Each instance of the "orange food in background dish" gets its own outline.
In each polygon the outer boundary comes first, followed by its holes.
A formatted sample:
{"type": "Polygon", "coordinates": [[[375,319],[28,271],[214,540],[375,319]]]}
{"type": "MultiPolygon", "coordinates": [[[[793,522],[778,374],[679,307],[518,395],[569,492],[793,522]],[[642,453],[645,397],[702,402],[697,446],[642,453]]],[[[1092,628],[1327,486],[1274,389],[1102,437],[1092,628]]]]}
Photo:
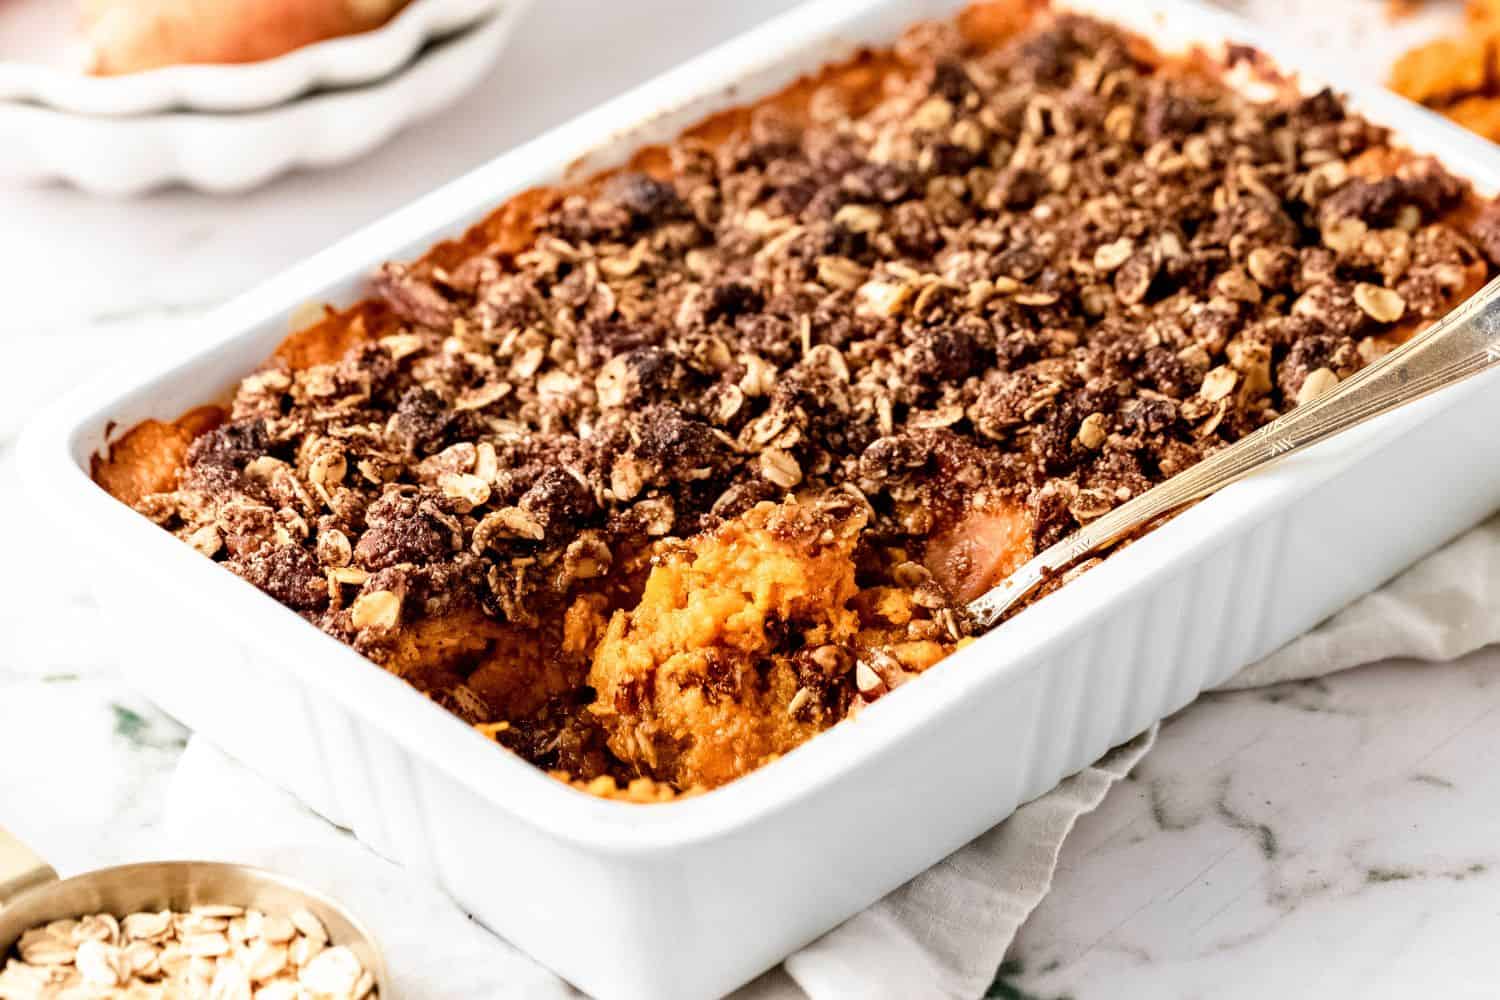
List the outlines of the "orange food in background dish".
{"type": "Polygon", "coordinates": [[[1433,108],[1469,130],[1500,143],[1500,0],[1467,0],[1463,32],[1453,37],[1437,39],[1414,48],[1402,55],[1391,68],[1388,81],[1390,87],[1398,93],[1433,108]]]}
{"type": "Polygon", "coordinates": [[[379,27],[396,14],[409,0],[82,0],[81,21],[88,49],[87,70],[98,75],[120,75],[181,64],[240,64],[273,58],[310,44],[379,27]]]}

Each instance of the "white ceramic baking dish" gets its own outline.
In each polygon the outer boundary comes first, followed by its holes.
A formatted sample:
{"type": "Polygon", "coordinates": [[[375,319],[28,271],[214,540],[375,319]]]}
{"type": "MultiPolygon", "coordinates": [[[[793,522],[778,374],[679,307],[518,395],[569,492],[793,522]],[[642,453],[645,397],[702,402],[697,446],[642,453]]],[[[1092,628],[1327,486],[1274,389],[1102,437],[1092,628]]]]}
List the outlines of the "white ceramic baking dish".
{"type": "MultiPolygon", "coordinates": [[[[1491,511],[1500,499],[1497,379],[1482,378],[1414,405],[1205,501],[863,713],[760,771],[706,796],[654,807],[604,802],[573,791],[504,753],[426,699],[106,496],[87,479],[88,460],[116,428],[178,413],[225,391],[273,350],[296,306],[309,300],[351,301],[379,261],[414,256],[516,191],[554,181],[580,156],[588,169],[619,161],[640,143],[665,138],[716,109],[758,97],[864,42],[889,42],[908,22],[952,12],[963,0],[835,0],[808,5],[485,166],[226,306],[206,322],[196,348],[142,361],[72,395],[35,420],[21,447],[29,487],[92,561],[82,568],[120,615],[130,677],[165,708],[392,859],[430,874],[477,918],[582,988],[603,997],[651,1000],[710,996],[734,988],[1001,820],[1017,806],[1305,629],[1491,511]]],[[[1295,67],[1298,60],[1235,19],[1188,3],[1069,0],[1071,5],[1121,20],[1169,48],[1231,39],[1253,42],[1295,67]]],[[[1486,191],[1500,186],[1500,164],[1489,146],[1389,95],[1346,85],[1364,112],[1397,128],[1411,146],[1435,152],[1486,191]]]]}

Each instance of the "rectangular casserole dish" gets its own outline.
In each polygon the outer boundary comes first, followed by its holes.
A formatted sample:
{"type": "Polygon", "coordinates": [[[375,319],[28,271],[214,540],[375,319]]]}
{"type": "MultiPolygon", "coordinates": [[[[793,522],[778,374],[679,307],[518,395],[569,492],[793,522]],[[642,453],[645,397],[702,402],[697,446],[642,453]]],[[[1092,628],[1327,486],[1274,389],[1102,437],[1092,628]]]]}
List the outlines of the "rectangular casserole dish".
{"type": "MultiPolygon", "coordinates": [[[[127,676],[167,710],[393,860],[429,874],[481,921],[583,989],[610,998],[706,997],[734,988],[1001,820],[1018,805],[1317,622],[1488,513],[1500,502],[1500,443],[1492,434],[1494,377],[1480,378],[1392,415],[1205,501],[957,654],[949,662],[779,761],[708,795],[651,807],[604,801],[571,790],[495,747],[427,699],[113,500],[88,479],[89,458],[120,429],[219,397],[279,344],[295,309],[306,301],[352,302],[380,261],[414,256],[520,190],[557,181],[574,165],[603,169],[717,111],[769,93],[861,44],[888,43],[911,22],[955,13],[965,0],[830,0],[805,6],[489,164],[213,313],[198,344],[114,372],[41,413],[21,443],[23,470],[35,498],[99,560],[89,571],[131,651],[127,676]]],[[[1147,36],[1166,52],[1231,40],[1260,46],[1283,66],[1350,93],[1355,108],[1490,193],[1500,186],[1500,163],[1490,145],[1389,94],[1312,76],[1304,62],[1231,17],[1187,3],[1151,0],[1122,11],[1106,0],[1072,0],[1058,5],[1102,17],[1147,36]]]]}

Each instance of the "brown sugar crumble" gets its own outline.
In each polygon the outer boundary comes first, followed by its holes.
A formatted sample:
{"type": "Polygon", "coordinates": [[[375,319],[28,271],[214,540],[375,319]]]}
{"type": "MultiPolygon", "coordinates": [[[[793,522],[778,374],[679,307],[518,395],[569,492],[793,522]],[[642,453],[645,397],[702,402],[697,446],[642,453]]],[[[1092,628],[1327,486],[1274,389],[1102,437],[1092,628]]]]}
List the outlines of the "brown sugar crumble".
{"type": "Polygon", "coordinates": [[[955,22],[917,25],[891,51],[868,53],[641,156],[633,168],[575,187],[523,194],[461,240],[378,273],[375,297],[297,334],[242,384],[221,419],[138,428],[168,450],[118,445],[95,479],[151,519],[430,696],[526,760],[593,793],[642,802],[717,787],[784,753],[930,667],[968,639],[961,605],[1036,551],[1348,376],[1477,289],[1500,254],[1500,215],[1434,161],[1401,152],[1330,92],[1250,100],[1206,57],[1160,58],[1137,38],[1093,20],[1012,2],[976,5],[955,22]]]}

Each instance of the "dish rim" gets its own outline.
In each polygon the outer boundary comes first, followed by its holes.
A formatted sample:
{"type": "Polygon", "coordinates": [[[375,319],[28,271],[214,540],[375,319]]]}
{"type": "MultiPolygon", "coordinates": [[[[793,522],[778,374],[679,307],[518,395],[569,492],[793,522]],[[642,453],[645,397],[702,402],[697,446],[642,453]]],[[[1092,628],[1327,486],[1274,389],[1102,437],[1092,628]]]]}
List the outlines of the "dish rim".
{"type": "MultiPolygon", "coordinates": [[[[597,853],[626,857],[668,852],[744,830],[800,803],[863,763],[898,751],[906,738],[940,721],[959,701],[1001,684],[1091,621],[1109,614],[1126,595],[1178,569],[1177,562],[1210,549],[1225,524],[1254,525],[1369,453],[1492,382],[1485,376],[1397,411],[1208,498],[952,656],[945,663],[781,758],[707,794],[651,805],[604,800],[567,786],[495,745],[414,689],[169,535],[99,489],[85,472],[90,436],[122,409],[141,404],[156,386],[181,382],[304,303],[460,225],[520,190],[557,180],[604,146],[637,147],[652,125],[709,98],[752,99],[736,89],[811,44],[824,44],[829,61],[840,54],[831,39],[886,0],[823,0],[801,6],[499,157],[328,248],[204,317],[205,339],[172,346],[84,384],[39,414],[24,433],[18,452],[27,488],[71,524],[92,524],[95,543],[128,560],[192,608],[209,611],[237,639],[290,671],[487,801],[550,836],[597,853]]],[[[1233,15],[1187,0],[1149,0],[1128,14],[1112,10],[1108,0],[1054,0],[1058,8],[1085,12],[1139,31],[1145,17],[1178,17],[1211,50],[1231,38],[1265,52],[1282,72],[1307,84],[1331,83],[1363,114],[1392,128],[1394,141],[1420,149],[1419,132],[1441,143],[1443,164],[1484,191],[1500,188],[1500,172],[1485,142],[1378,87],[1342,79],[1233,15]]],[[[960,9],[958,0],[923,3],[909,21],[960,9]]],[[[1165,51],[1173,50],[1159,34],[1147,33],[1165,51]]]]}
{"type": "Polygon", "coordinates": [[[386,23],[370,30],[305,45],[277,57],[241,64],[181,64],[114,76],[94,76],[78,70],[16,60],[0,60],[0,101],[30,104],[55,112],[107,117],[176,112],[226,113],[265,110],[325,89],[337,89],[376,83],[402,69],[430,42],[468,28],[497,13],[500,6],[517,0],[414,0],[386,23]]]}

